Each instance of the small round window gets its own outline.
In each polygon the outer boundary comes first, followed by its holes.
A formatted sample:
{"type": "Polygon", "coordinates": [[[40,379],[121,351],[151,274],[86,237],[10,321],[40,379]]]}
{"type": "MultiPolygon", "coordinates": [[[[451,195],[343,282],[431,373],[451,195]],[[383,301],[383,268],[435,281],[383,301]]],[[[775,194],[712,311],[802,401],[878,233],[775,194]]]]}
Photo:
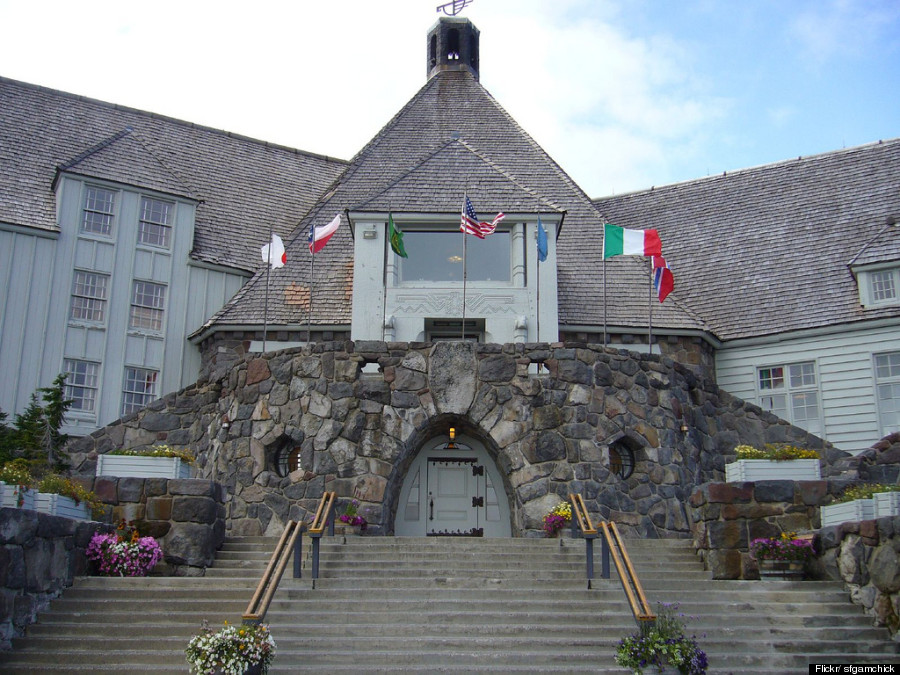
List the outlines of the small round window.
{"type": "Polygon", "coordinates": [[[301,468],[301,447],[286,447],[280,451],[276,459],[276,470],[280,477],[284,477],[301,468]]]}
{"type": "Polygon", "coordinates": [[[611,472],[625,479],[632,475],[635,467],[635,461],[634,452],[623,443],[617,442],[609,447],[609,468],[611,472]]]}

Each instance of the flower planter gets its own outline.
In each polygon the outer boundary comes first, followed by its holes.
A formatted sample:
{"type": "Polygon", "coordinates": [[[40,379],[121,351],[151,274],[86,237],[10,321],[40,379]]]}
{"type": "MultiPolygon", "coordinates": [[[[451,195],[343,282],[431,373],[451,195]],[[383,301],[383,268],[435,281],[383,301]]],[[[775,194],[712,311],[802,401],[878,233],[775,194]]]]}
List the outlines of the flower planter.
{"type": "Polygon", "coordinates": [[[844,522],[858,522],[864,520],[875,519],[875,499],[859,499],[853,501],[825,506],[821,506],[821,521],[822,527],[837,525],[844,522]]]}
{"type": "Polygon", "coordinates": [[[758,564],[761,579],[803,580],[805,578],[804,563],[796,561],[774,560],[761,560],[758,564]]]}
{"type": "Polygon", "coordinates": [[[889,517],[900,515],[900,492],[883,492],[873,494],[875,508],[874,513],[875,518],[889,517]]]}
{"type": "Polygon", "coordinates": [[[797,459],[780,461],[760,459],[746,459],[727,464],[725,468],[726,482],[735,482],[769,480],[817,480],[821,479],[820,464],[820,459],[797,459]]]}
{"type": "Polygon", "coordinates": [[[35,507],[38,512],[80,520],[90,520],[90,515],[87,504],[83,502],[76,504],[75,500],[71,498],[56,494],[38,492],[36,496],[35,507]]]}
{"type": "Polygon", "coordinates": [[[31,510],[35,510],[35,490],[23,489],[19,485],[0,482],[0,507],[15,508],[19,508],[31,510]]]}
{"type": "Polygon", "coordinates": [[[100,454],[97,459],[96,476],[102,476],[183,479],[191,477],[190,465],[182,461],[181,457],[161,457],[100,454]]]}

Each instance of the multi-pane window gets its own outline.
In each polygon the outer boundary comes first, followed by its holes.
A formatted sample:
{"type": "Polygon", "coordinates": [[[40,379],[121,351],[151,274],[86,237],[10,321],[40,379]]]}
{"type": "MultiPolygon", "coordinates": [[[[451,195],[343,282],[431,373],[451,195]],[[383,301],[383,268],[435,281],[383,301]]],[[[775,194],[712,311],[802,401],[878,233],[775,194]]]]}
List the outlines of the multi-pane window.
{"type": "Polygon", "coordinates": [[[819,398],[818,383],[814,362],[804,362],[795,364],[763,367],[758,369],[758,385],[760,406],[814,434],[821,434],[823,429],[819,407],[819,398]]]}
{"type": "Polygon", "coordinates": [[[115,192],[101,188],[88,186],[85,191],[85,197],[81,230],[85,232],[110,236],[114,216],[115,192]]]}
{"type": "Polygon", "coordinates": [[[169,248],[170,244],[172,227],[172,219],[174,212],[174,204],[142,196],[141,201],[138,235],[139,243],[160,247],[169,248]]]}
{"type": "Polygon", "coordinates": [[[125,367],[125,380],[123,394],[123,414],[127,414],[141,409],[158,397],[157,390],[158,371],[143,368],[131,367],[125,367]]]}
{"type": "Polygon", "coordinates": [[[900,431],[900,352],[875,355],[875,367],[877,398],[880,428],[882,437],[894,432],[900,431]]]}
{"type": "Polygon", "coordinates": [[[136,281],[133,284],[129,327],[133,329],[156,331],[162,331],[163,323],[166,289],[166,285],[145,281],[136,281]]]}
{"type": "Polygon", "coordinates": [[[70,319],[97,322],[103,322],[105,318],[106,308],[108,296],[107,291],[109,276],[92,272],[76,270],[74,274],[70,310],[70,319]]]}
{"type": "Polygon", "coordinates": [[[99,385],[99,364],[93,362],[70,359],[64,359],[64,368],[67,376],[65,386],[65,398],[71,401],[71,410],[89,413],[95,412],[99,385]]]}
{"type": "Polygon", "coordinates": [[[896,272],[893,270],[883,270],[869,273],[870,289],[870,299],[872,303],[880,303],[895,300],[897,296],[895,280],[896,272]]]}

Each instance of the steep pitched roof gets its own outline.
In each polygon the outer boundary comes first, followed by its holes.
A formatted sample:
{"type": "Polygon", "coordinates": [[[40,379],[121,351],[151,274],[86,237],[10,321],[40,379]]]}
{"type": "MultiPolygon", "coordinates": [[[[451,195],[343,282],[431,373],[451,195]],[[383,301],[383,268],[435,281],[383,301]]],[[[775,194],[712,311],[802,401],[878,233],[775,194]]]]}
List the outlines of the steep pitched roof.
{"type": "Polygon", "coordinates": [[[253,271],[259,267],[259,250],[268,237],[269,227],[287,237],[329,183],[347,166],[344,161],[303,152],[149,113],[6,79],[0,78],[0,191],[0,222],[48,230],[56,230],[56,210],[52,185],[58,169],[82,175],[198,200],[193,259],[253,271]]]}
{"type": "MultiPolygon", "coordinates": [[[[288,245],[288,265],[269,275],[268,321],[273,324],[303,324],[307,319],[310,267],[306,238],[310,225],[323,226],[339,213],[355,209],[373,211],[458,213],[466,191],[482,218],[499,211],[546,212],[550,210],[565,210],[565,225],[557,241],[560,315],[561,322],[582,324],[586,306],[592,315],[603,316],[597,289],[603,217],[577,185],[500,106],[469,72],[447,71],[434,76],[351,161],[349,166],[303,221],[288,245]]],[[[315,260],[312,324],[350,324],[353,249],[346,217],[341,228],[315,260]]],[[[610,319],[620,325],[647,326],[647,264],[623,259],[614,265],[618,273],[608,280],[609,293],[620,301],[610,308],[610,319]]],[[[259,324],[266,295],[266,276],[261,270],[208,325],[259,324]]],[[[654,324],[699,329],[705,325],[679,303],[667,301],[660,309],[654,309],[654,324]]]]}
{"type": "Polygon", "coordinates": [[[626,227],[654,227],[659,230],[665,255],[674,272],[678,297],[691,305],[709,324],[715,334],[723,340],[753,337],[885,317],[900,317],[900,308],[862,309],[857,287],[848,265],[870,241],[855,263],[900,260],[900,227],[884,227],[887,217],[900,218],[900,139],[783,162],[644,191],[594,200],[596,205],[615,224],[626,227]]]}

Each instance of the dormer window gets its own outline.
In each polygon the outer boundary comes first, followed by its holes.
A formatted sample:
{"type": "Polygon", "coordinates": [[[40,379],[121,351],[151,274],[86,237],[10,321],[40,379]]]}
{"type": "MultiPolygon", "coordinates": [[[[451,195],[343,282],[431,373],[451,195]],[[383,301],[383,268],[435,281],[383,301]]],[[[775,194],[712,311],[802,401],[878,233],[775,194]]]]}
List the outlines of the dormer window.
{"type": "Polygon", "coordinates": [[[89,186],[85,190],[85,196],[81,229],[83,233],[97,234],[105,236],[110,236],[114,217],[115,192],[102,188],[89,186]]]}
{"type": "Polygon", "coordinates": [[[891,306],[900,304],[900,266],[891,266],[881,265],[856,270],[860,300],[863,307],[868,308],[875,308],[885,306],[891,306]]]}

